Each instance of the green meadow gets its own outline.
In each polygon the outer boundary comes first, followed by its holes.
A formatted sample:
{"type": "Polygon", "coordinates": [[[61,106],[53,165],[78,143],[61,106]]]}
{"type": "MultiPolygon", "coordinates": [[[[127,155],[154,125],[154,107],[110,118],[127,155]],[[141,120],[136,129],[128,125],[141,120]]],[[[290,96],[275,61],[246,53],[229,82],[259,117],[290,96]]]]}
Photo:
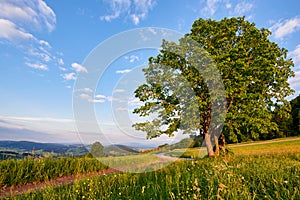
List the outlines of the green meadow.
{"type": "MultiPolygon", "coordinates": [[[[201,149],[176,150],[170,151],[170,155],[179,155],[178,151],[184,154],[180,157],[186,157],[195,158],[191,160],[180,159],[163,167],[161,165],[153,166],[149,172],[139,173],[121,172],[99,176],[96,176],[81,180],[77,180],[73,183],[59,186],[53,186],[40,190],[32,192],[28,192],[18,196],[7,197],[7,199],[271,199],[300,199],[300,140],[276,140],[270,142],[230,145],[228,154],[218,157],[210,158],[206,157],[202,158],[201,149]]],[[[127,166],[138,166],[133,162],[128,161],[127,166]]],[[[144,162],[142,158],[146,159],[145,155],[140,155],[142,164],[144,162]]],[[[92,160],[84,160],[83,163],[88,163],[92,160]]],[[[99,169],[105,169],[105,164],[100,168],[98,164],[99,169]]],[[[27,171],[29,177],[31,172],[27,171]]],[[[20,163],[25,162],[29,161],[20,161],[20,163]]],[[[62,169],[69,170],[67,167],[62,169]]],[[[45,174],[49,173],[45,170],[45,174]]],[[[66,174],[66,172],[60,172],[66,174]]]]}

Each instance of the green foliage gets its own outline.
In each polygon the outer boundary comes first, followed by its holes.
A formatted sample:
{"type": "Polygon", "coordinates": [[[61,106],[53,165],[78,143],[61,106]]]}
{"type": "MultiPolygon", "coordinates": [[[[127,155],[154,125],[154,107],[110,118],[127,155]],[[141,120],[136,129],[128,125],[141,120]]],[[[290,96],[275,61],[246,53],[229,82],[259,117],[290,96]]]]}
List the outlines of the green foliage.
{"type": "Polygon", "coordinates": [[[290,105],[279,105],[274,109],[273,113],[273,117],[272,121],[276,123],[278,125],[278,129],[276,130],[271,131],[268,135],[263,135],[265,136],[260,138],[262,139],[271,139],[285,137],[296,135],[294,133],[293,127],[293,122],[292,115],[290,115],[291,108],[290,105]]]}
{"type": "Polygon", "coordinates": [[[268,39],[271,32],[265,28],[257,29],[254,23],[247,22],[244,17],[225,18],[219,21],[199,19],[195,21],[190,32],[180,39],[178,43],[163,41],[160,53],[157,57],[149,59],[149,67],[143,70],[147,83],[138,87],[135,92],[135,96],[145,103],[133,112],[143,117],[156,113],[155,120],[134,124],[135,128],[146,132],[148,138],[158,137],[162,134],[172,135],[177,131],[181,130],[185,133],[194,134],[198,132],[205,135],[216,128],[222,128],[223,109],[227,113],[223,131],[226,137],[227,142],[237,142],[267,138],[269,134],[278,131],[278,125],[273,119],[273,110],[281,106],[280,115],[288,117],[290,110],[289,102],[285,98],[294,92],[286,81],[295,74],[291,69],[294,65],[292,60],[287,58],[287,51],[268,39]],[[222,93],[222,87],[218,86],[218,73],[220,74],[226,91],[225,97],[222,93]],[[215,67],[212,61],[216,63],[215,67]]]}
{"type": "Polygon", "coordinates": [[[299,157],[299,153],[290,155],[254,156],[246,156],[224,157],[194,161],[176,162],[160,170],[148,173],[137,174],[127,173],[121,173],[92,178],[77,182],[71,185],[60,186],[55,188],[51,187],[41,191],[20,196],[10,199],[133,199],[192,199],[281,199],[283,200],[288,199],[295,200],[300,198],[300,181],[299,176],[300,170],[299,157]]]}
{"type": "Polygon", "coordinates": [[[293,124],[292,127],[293,131],[294,131],[293,135],[300,135],[300,93],[296,98],[291,101],[292,113],[292,121],[293,119],[292,124],[293,124]]]}
{"type": "Polygon", "coordinates": [[[268,36],[272,33],[266,29],[256,29],[255,24],[247,21],[243,18],[234,18],[228,19],[226,18],[220,21],[198,19],[193,25],[190,35],[208,51],[217,64],[223,79],[226,90],[227,108],[227,113],[224,131],[229,142],[241,142],[249,139],[256,140],[274,130],[278,130],[278,125],[272,121],[272,109],[282,105],[286,107],[282,114],[288,115],[289,103],[285,98],[294,92],[289,86],[287,79],[295,74],[291,69],[293,63],[291,59],[287,59],[287,50],[279,47],[276,43],[269,41],[268,36]]]}
{"type": "Polygon", "coordinates": [[[92,144],[90,152],[93,156],[97,158],[102,157],[104,157],[105,156],[104,149],[103,145],[99,142],[96,142],[92,144]]]}
{"type": "Polygon", "coordinates": [[[281,137],[295,136],[300,135],[300,95],[298,95],[298,96],[290,101],[290,104],[286,105],[277,105],[273,112],[273,120],[277,125],[278,123],[278,130],[276,130],[272,132],[264,138],[261,139],[269,139],[281,137]],[[286,114],[286,113],[290,113],[291,114],[286,114]]]}

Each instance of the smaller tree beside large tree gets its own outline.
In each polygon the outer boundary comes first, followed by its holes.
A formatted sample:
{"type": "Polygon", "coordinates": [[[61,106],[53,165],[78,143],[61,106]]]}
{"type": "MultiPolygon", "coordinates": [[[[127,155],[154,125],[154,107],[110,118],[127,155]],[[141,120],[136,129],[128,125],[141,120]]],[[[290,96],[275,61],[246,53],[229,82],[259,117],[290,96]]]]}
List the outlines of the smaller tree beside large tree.
{"type": "Polygon", "coordinates": [[[91,147],[90,153],[91,153],[93,157],[100,158],[98,157],[103,157],[105,156],[104,149],[103,145],[99,142],[94,142],[91,147]]]}

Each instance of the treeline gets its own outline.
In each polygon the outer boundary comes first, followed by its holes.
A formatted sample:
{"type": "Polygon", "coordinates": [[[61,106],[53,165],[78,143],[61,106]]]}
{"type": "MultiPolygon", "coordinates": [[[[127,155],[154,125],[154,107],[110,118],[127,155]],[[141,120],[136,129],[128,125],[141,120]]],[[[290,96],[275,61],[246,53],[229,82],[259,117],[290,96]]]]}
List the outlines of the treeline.
{"type": "Polygon", "coordinates": [[[291,111],[287,117],[281,116],[280,109],[276,109],[274,110],[274,114],[273,121],[277,123],[279,128],[278,130],[274,131],[266,138],[260,138],[263,139],[271,139],[283,137],[296,136],[300,135],[300,93],[297,97],[290,101],[291,111]]]}

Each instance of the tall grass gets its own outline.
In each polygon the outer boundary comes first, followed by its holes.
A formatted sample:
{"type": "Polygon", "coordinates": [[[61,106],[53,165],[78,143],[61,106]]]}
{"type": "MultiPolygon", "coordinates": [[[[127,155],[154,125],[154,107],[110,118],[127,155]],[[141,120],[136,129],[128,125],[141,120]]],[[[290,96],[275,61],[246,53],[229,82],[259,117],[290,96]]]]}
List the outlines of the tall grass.
{"type": "Polygon", "coordinates": [[[155,171],[141,174],[121,173],[92,178],[76,182],[72,184],[54,188],[52,187],[45,190],[27,194],[11,198],[12,199],[133,199],[191,199],[272,199],[293,200],[300,199],[300,153],[294,153],[285,155],[258,155],[209,158],[193,161],[186,161],[176,162],[162,169],[155,171]]]}
{"type": "Polygon", "coordinates": [[[6,160],[0,162],[0,188],[6,186],[18,185],[38,181],[46,181],[55,178],[74,174],[90,172],[106,169],[107,167],[96,159],[92,158],[84,158],[59,158],[55,159],[47,158],[39,160],[34,160],[29,158],[21,160],[6,160]]]}

